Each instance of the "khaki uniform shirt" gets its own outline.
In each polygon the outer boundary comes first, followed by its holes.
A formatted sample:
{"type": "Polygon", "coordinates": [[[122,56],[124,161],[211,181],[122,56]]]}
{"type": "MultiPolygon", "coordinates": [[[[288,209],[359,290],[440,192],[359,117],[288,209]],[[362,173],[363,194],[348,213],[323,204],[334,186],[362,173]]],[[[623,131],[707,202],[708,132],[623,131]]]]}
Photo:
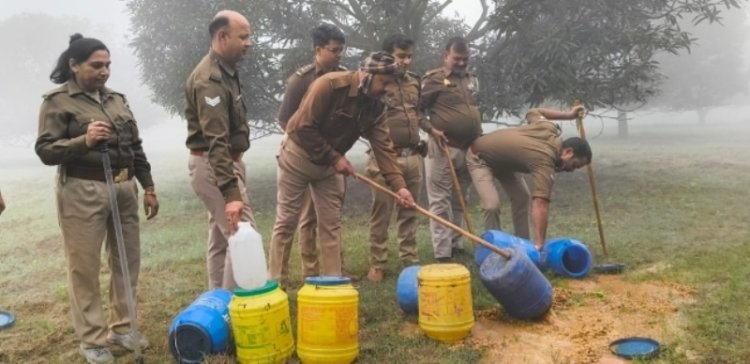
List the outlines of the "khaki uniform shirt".
{"type": "Polygon", "coordinates": [[[35,146],[36,152],[45,165],[71,165],[90,168],[103,168],[101,152],[97,149],[89,149],[85,143],[85,137],[89,123],[95,120],[108,121],[112,127],[112,133],[108,142],[109,154],[113,169],[134,168],[135,177],[144,188],[154,185],[152,178],[150,165],[144,152],[136,121],[123,94],[105,87],[100,92],[100,103],[88,95],[72,80],[43,95],[43,102],[40,109],[38,135],[35,146]]]}
{"type": "Polygon", "coordinates": [[[555,124],[546,120],[537,110],[531,109],[527,115],[528,125],[500,130],[487,134],[478,138],[473,145],[473,150],[485,161],[495,174],[522,172],[532,174],[534,186],[532,196],[550,200],[552,187],[556,170],[560,163],[559,157],[562,147],[559,127],[555,124]]]}
{"type": "MultiPolygon", "coordinates": [[[[298,108],[303,97],[310,85],[315,79],[324,74],[331,71],[320,67],[318,67],[314,62],[299,69],[288,78],[285,92],[278,114],[277,119],[283,131],[285,130],[288,121],[298,108]]],[[[337,66],[336,71],[345,71],[345,67],[337,66]]]]}
{"type": "Polygon", "coordinates": [[[463,76],[445,71],[442,67],[426,73],[423,80],[421,107],[429,117],[430,126],[434,127],[444,132],[452,144],[464,147],[469,145],[482,134],[481,123],[481,114],[479,110],[477,99],[478,89],[478,81],[475,75],[466,72],[463,76]]]}
{"type": "Polygon", "coordinates": [[[187,147],[192,150],[207,151],[209,162],[215,174],[217,186],[221,191],[226,201],[242,201],[236,178],[233,173],[233,163],[232,154],[244,153],[249,147],[249,127],[246,116],[246,109],[237,70],[225,63],[212,49],[195,68],[187,80],[185,93],[187,106],[185,112],[188,130],[187,147]]]}
{"type": "Polygon", "coordinates": [[[367,138],[383,175],[390,186],[395,190],[406,187],[405,182],[397,164],[393,144],[388,135],[388,128],[384,121],[383,114],[384,106],[381,102],[371,99],[360,92],[358,72],[329,72],[314,81],[305,95],[297,111],[290,119],[286,129],[288,136],[308,154],[312,162],[321,165],[334,165],[350,149],[360,136],[367,138]]]}
{"type": "Polygon", "coordinates": [[[417,75],[408,72],[401,78],[399,83],[391,83],[386,89],[386,93],[382,100],[386,106],[386,121],[390,131],[390,137],[397,148],[406,148],[415,147],[419,141],[419,129],[420,127],[428,133],[431,128],[429,123],[418,109],[421,92],[421,81],[417,75]]]}

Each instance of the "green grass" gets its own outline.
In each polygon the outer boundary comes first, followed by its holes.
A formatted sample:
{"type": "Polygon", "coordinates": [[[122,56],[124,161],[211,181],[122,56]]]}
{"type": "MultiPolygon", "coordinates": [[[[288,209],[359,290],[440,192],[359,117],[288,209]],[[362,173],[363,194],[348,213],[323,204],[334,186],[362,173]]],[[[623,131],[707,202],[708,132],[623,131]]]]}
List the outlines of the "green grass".
{"type": "MultiPolygon", "coordinates": [[[[710,129],[631,126],[632,137],[624,142],[604,137],[593,140],[594,161],[610,260],[627,264],[626,280],[660,280],[687,285],[695,289],[694,302],[684,308],[688,324],[682,336],[664,343],[662,362],[742,363],[750,361],[750,281],[750,209],[745,205],[750,199],[750,154],[741,135],[748,135],[750,125],[723,125],[710,129]],[[649,271],[642,268],[663,265],[665,269],[649,271]]],[[[17,321],[13,328],[0,332],[0,362],[16,363],[81,362],[69,320],[64,260],[54,201],[54,169],[32,160],[3,168],[0,184],[9,208],[0,218],[0,308],[16,313],[17,321]]],[[[156,220],[142,222],[142,269],[139,293],[141,327],[153,345],[146,353],[147,363],[171,362],[166,336],[170,320],[206,288],[205,262],[206,214],[187,182],[185,155],[169,153],[151,157],[162,210],[156,220]]],[[[416,317],[403,315],[396,303],[394,283],[400,268],[392,246],[384,284],[357,283],[360,299],[360,363],[478,363],[484,352],[470,345],[446,345],[434,342],[415,331],[416,317]]],[[[548,237],[571,236],[588,243],[597,261],[603,261],[587,178],[584,171],[559,176],[555,184],[548,237]]],[[[350,181],[345,209],[343,237],[346,265],[352,271],[363,275],[367,269],[367,215],[370,193],[366,186],[350,181]]],[[[258,224],[267,244],[274,219],[275,197],[275,168],[271,154],[247,159],[249,186],[258,224]]],[[[476,278],[471,281],[475,309],[495,308],[499,306],[476,278]]],[[[418,230],[419,252],[423,263],[432,263],[428,221],[423,219],[418,230]]],[[[295,244],[291,265],[293,284],[301,285],[298,248],[295,244]]],[[[482,226],[478,208],[472,208],[474,226],[482,226]]],[[[510,213],[505,207],[502,216],[505,227],[510,225],[510,213]]],[[[290,291],[293,321],[295,314],[295,291],[290,291]]],[[[227,358],[215,357],[209,363],[230,362],[227,358]]],[[[477,277],[476,267],[467,260],[473,277],[477,277]]],[[[566,281],[555,278],[552,283],[563,287],[566,281]]],[[[352,157],[361,168],[364,158],[352,157]]],[[[107,282],[105,267],[101,280],[107,282]]]]}

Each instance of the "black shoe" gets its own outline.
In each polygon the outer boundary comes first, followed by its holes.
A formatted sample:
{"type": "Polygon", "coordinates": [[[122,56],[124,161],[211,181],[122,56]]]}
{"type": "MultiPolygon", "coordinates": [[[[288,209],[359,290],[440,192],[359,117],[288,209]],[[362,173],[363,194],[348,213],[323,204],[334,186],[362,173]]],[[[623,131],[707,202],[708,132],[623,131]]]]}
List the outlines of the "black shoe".
{"type": "Polygon", "coordinates": [[[435,259],[438,261],[436,262],[441,263],[450,263],[454,260],[450,257],[440,257],[435,259]]]}

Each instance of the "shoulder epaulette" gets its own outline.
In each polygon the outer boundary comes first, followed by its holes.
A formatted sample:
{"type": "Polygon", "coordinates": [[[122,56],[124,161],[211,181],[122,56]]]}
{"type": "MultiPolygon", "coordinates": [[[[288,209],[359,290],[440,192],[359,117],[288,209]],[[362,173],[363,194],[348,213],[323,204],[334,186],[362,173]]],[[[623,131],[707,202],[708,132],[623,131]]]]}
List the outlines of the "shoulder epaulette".
{"type": "Polygon", "coordinates": [[[338,88],[349,87],[350,83],[349,82],[349,78],[352,76],[348,73],[344,74],[334,76],[336,77],[331,77],[330,81],[331,85],[334,89],[338,88]]]}
{"type": "Polygon", "coordinates": [[[45,99],[49,99],[55,95],[60,93],[67,92],[68,86],[64,84],[43,94],[42,97],[45,99]]]}
{"type": "Polygon", "coordinates": [[[315,69],[315,65],[316,64],[312,63],[299,68],[295,73],[295,74],[301,77],[302,76],[315,69]]]}
{"type": "Polygon", "coordinates": [[[411,76],[417,79],[418,80],[422,79],[421,78],[419,75],[413,72],[409,71],[408,71],[405,73],[409,76],[411,76]]]}
{"type": "Polygon", "coordinates": [[[440,68],[437,68],[426,72],[424,76],[426,78],[431,76],[437,73],[442,71],[444,69],[440,68]]]}

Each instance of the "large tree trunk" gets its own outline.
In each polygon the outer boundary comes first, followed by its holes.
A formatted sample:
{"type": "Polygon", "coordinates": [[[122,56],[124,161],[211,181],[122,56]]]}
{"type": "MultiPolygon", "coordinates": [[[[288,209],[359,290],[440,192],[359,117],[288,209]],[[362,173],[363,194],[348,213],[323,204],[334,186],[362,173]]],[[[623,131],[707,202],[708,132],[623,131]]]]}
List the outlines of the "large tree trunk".
{"type": "Polygon", "coordinates": [[[620,110],[618,110],[617,121],[618,119],[618,138],[623,139],[627,139],[628,135],[627,112],[620,110]]]}
{"type": "Polygon", "coordinates": [[[705,125],[706,121],[707,114],[709,110],[706,108],[699,108],[698,110],[697,108],[698,119],[699,125],[705,125]]]}

